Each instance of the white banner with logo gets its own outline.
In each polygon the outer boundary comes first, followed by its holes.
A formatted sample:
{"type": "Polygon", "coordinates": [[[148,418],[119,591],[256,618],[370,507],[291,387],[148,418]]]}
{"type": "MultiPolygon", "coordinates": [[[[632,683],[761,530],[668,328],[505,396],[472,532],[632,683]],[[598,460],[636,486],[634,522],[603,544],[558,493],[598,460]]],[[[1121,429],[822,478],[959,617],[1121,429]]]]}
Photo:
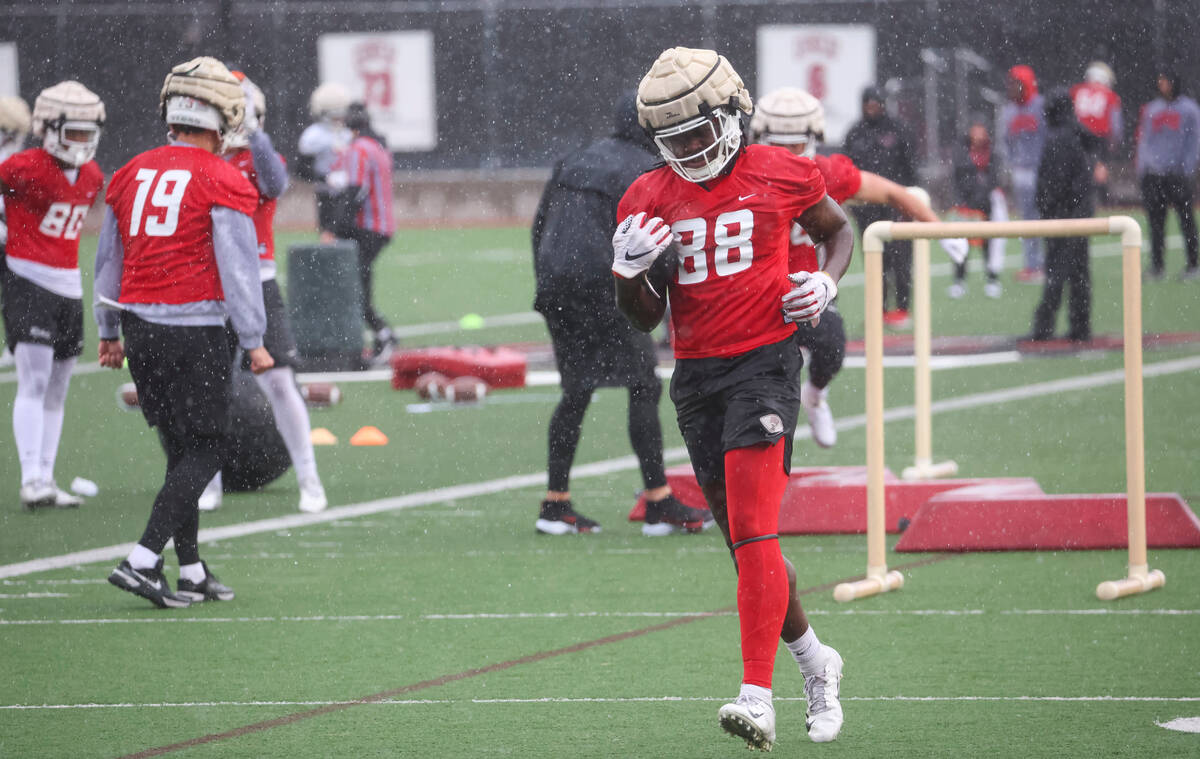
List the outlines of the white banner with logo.
{"type": "Polygon", "coordinates": [[[17,46],[15,42],[0,42],[0,96],[20,96],[19,87],[18,62],[17,46]]]}
{"type": "Polygon", "coordinates": [[[861,93],[865,87],[876,84],[876,36],[874,27],[867,25],[764,25],[757,29],[757,60],[758,90],[751,95],[760,96],[780,87],[797,87],[809,92],[822,101],[826,116],[826,144],[840,145],[850,126],[861,117],[861,93]]]}
{"type": "Polygon", "coordinates": [[[344,85],[353,99],[366,103],[374,129],[385,137],[391,151],[427,151],[437,147],[437,129],[433,42],[433,32],[426,30],[374,33],[323,34],[318,38],[318,60],[321,83],[334,82],[344,85]]]}

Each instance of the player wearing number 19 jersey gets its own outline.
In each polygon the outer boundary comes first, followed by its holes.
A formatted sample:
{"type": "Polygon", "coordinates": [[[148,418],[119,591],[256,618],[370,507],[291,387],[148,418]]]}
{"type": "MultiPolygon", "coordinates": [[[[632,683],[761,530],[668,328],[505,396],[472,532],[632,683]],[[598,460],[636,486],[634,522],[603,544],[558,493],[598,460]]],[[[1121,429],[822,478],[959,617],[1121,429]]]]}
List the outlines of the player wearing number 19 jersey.
{"type": "Polygon", "coordinates": [[[5,267],[0,267],[6,344],[12,349],[18,380],[13,409],[13,428],[21,470],[20,500],[27,509],[43,506],[78,506],[82,500],[56,488],[53,472],[64,420],[65,401],[73,367],[83,347],[82,286],[78,260],[79,235],[85,216],[103,186],[104,176],[93,158],[105,114],[101,100],[79,82],[66,81],[42,91],[35,102],[32,131],[43,138],[43,146],[14,154],[0,165],[0,189],[7,212],[8,236],[5,267]]]}
{"type": "Polygon", "coordinates": [[[233,591],[219,582],[200,559],[197,537],[199,523],[198,496],[219,468],[224,436],[230,422],[231,356],[224,326],[227,317],[256,374],[269,369],[273,362],[263,345],[265,322],[255,231],[251,217],[258,203],[258,194],[242,174],[218,155],[243,119],[244,97],[240,84],[219,61],[204,56],[175,67],[167,77],[160,96],[163,117],[171,132],[174,143],[142,153],[115,173],[106,197],[108,207],[97,252],[94,303],[100,338],[100,364],[120,369],[126,354],[144,417],[158,431],[167,455],[167,472],[145,529],[130,555],[109,576],[110,583],[163,607],[179,607],[197,601],[233,599],[233,591]],[[162,571],[162,550],[173,539],[181,571],[177,591],[172,592],[162,571]]]}
{"type": "Polygon", "coordinates": [[[837,652],[816,640],[795,592],[795,570],[780,552],[777,521],[790,466],[791,442],[800,406],[798,374],[801,367],[795,323],[821,319],[851,258],[852,238],[844,213],[827,194],[816,164],[777,147],[743,146],[740,114],[751,113],[750,96],[728,61],[714,51],[674,48],[661,54],[638,89],[639,119],[654,139],[668,165],[645,174],[633,183],[619,204],[613,266],[619,306],[636,327],[649,330],[661,319],[669,296],[677,362],[670,389],[696,477],[735,560],[743,674],[739,697],[719,709],[720,727],[756,748],[770,749],[776,737],[771,677],[780,636],[798,661],[805,679],[809,737],[818,743],[835,739],[843,722],[838,694],[842,663],[837,652]],[[826,272],[788,272],[789,234],[796,219],[828,253],[826,272]],[[673,240],[677,250],[659,259],[673,240]]]}

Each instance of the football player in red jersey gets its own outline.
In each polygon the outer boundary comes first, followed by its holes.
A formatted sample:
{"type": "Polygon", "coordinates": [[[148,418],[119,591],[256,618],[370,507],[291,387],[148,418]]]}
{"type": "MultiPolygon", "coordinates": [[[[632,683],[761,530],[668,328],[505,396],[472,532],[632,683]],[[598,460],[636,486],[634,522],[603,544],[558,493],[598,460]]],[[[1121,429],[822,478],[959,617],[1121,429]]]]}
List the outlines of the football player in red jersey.
{"type": "MultiPolygon", "coordinates": [[[[18,96],[0,96],[0,164],[16,153],[22,150],[31,127],[31,114],[27,103],[18,96]]],[[[6,270],[4,250],[8,234],[3,193],[0,193],[0,303],[3,296],[3,285],[6,270]]],[[[6,343],[0,355],[0,367],[11,366],[14,362],[11,346],[6,343]]]]}
{"type": "MultiPolygon", "coordinates": [[[[819,100],[807,92],[796,88],[780,88],[760,98],[750,123],[750,137],[753,142],[783,147],[794,154],[810,158],[815,162],[825,182],[828,195],[839,204],[851,201],[888,205],[915,221],[937,222],[938,216],[905,187],[872,172],[862,171],[844,154],[818,155],[817,148],[824,138],[824,110],[819,100]]],[[[818,445],[828,448],[836,444],[837,432],[827,400],[828,386],[842,366],[846,341],[843,322],[835,304],[831,304],[816,325],[797,324],[799,343],[810,352],[808,379],[801,388],[801,399],[809,420],[813,438],[818,445]]],[[[793,223],[791,230],[789,271],[814,271],[822,268],[821,253],[799,223],[793,223]]],[[[965,260],[969,245],[964,238],[940,240],[944,251],[957,263],[965,260]]]]}
{"type": "MultiPolygon", "coordinates": [[[[273,368],[255,376],[257,383],[270,402],[275,424],[284,442],[296,472],[300,493],[299,510],[311,513],[323,511],[328,503],[317,470],[307,407],[297,387],[293,367],[297,351],[276,277],[273,222],[278,198],[287,188],[288,180],[284,158],[274,149],[271,139],[263,129],[266,109],[265,97],[260,89],[240,71],[232,71],[233,75],[240,80],[246,99],[246,113],[241,126],[230,140],[230,148],[225,154],[226,159],[254,185],[259,195],[253,218],[258,242],[259,270],[267,322],[264,345],[276,362],[273,368]]],[[[208,485],[198,501],[201,511],[219,508],[222,497],[222,480],[219,472],[208,485]]],[[[243,355],[243,367],[248,369],[248,357],[243,355]]]]}
{"type": "Polygon", "coordinates": [[[744,144],[741,115],[751,113],[751,98],[729,61],[712,50],[677,48],[665,50],[639,84],[639,121],[652,135],[667,165],[644,174],[632,183],[619,204],[613,263],[619,306],[636,327],[649,331],[662,319],[669,296],[676,362],[670,392],[695,473],[733,556],[738,573],[737,596],[744,678],[738,698],[718,710],[721,727],[754,747],[768,750],[775,740],[775,716],[771,692],[774,659],[780,636],[799,662],[808,698],[807,726],[811,740],[824,743],[837,737],[843,718],[838,696],[843,661],[834,649],[819,642],[806,619],[797,594],[795,570],[781,554],[777,531],[780,504],[788,479],[792,440],[800,407],[798,373],[802,365],[795,324],[822,318],[851,259],[853,237],[843,211],[827,193],[816,164],[776,147],[744,144]],[[825,270],[788,272],[789,231],[795,219],[826,252],[825,270]],[[673,256],[661,256],[673,240],[673,256]]]}
{"type": "Polygon", "coordinates": [[[170,144],[137,155],[114,174],[106,195],[107,208],[96,256],[94,307],[100,338],[100,365],[119,369],[127,355],[144,418],[158,431],[168,457],[166,474],[141,539],[111,574],[108,581],[163,608],[186,606],[196,601],[233,599],[234,592],[215,578],[198,554],[199,495],[219,468],[224,436],[230,422],[231,357],[224,323],[228,317],[255,374],[271,369],[274,361],[263,344],[265,321],[253,216],[260,195],[240,172],[220,157],[243,119],[245,98],[239,81],[216,58],[200,57],[172,68],[160,93],[161,114],[170,131],[170,144]],[[177,590],[173,593],[164,575],[161,552],[172,537],[180,564],[177,590]]]}
{"type": "Polygon", "coordinates": [[[78,506],[82,500],[56,487],[53,472],[61,436],[71,372],[83,346],[82,283],[78,262],[79,233],[86,214],[103,186],[104,176],[93,158],[106,115],[100,98],[77,81],[64,81],[42,91],[36,99],[32,119],[33,133],[44,140],[42,146],[16,153],[0,164],[0,191],[5,201],[8,238],[5,248],[6,266],[3,272],[3,311],[7,345],[12,346],[18,381],[13,410],[13,428],[21,470],[20,499],[25,507],[54,506],[78,506]]]}

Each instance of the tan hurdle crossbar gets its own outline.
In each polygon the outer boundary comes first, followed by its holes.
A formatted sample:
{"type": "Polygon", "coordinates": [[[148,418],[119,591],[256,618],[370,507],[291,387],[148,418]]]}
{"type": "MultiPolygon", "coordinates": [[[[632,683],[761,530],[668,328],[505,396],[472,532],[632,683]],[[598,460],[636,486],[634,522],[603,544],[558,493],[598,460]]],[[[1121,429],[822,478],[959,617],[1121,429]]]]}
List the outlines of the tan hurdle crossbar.
{"type": "Polygon", "coordinates": [[[1004,222],[874,222],[864,232],[865,321],[867,447],[868,564],[866,579],[837,585],[833,594],[837,601],[847,601],[896,589],[904,584],[901,573],[887,570],[885,537],[882,312],[882,254],[884,241],[899,239],[1058,237],[1120,235],[1123,253],[1123,299],[1127,500],[1127,519],[1129,554],[1127,578],[1100,583],[1095,592],[1100,599],[1108,600],[1161,587],[1166,581],[1162,571],[1148,569],[1146,549],[1141,306],[1141,229],[1131,217],[1115,216],[1106,218],[1004,222]]]}

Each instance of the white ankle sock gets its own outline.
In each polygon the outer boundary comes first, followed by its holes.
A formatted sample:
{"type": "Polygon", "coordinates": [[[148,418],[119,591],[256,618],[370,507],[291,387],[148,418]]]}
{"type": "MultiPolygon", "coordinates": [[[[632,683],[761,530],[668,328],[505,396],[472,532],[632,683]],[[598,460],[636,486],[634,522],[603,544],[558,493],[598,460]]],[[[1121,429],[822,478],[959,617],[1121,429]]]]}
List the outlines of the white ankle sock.
{"type": "Polygon", "coordinates": [[[158,554],[145,547],[137,543],[127,558],[127,559],[133,569],[151,569],[155,567],[159,558],[158,554]]]}
{"type": "Polygon", "coordinates": [[[804,673],[808,675],[811,668],[815,673],[817,660],[822,647],[812,627],[810,626],[798,640],[784,643],[804,673]]]}
{"type": "Polygon", "coordinates": [[[204,581],[206,576],[202,562],[196,562],[196,563],[180,566],[179,573],[180,578],[193,583],[200,583],[204,581]]]}
{"type": "Polygon", "coordinates": [[[742,683],[740,689],[739,695],[747,695],[752,696],[770,703],[772,702],[772,689],[766,688],[750,684],[742,683]]]}

